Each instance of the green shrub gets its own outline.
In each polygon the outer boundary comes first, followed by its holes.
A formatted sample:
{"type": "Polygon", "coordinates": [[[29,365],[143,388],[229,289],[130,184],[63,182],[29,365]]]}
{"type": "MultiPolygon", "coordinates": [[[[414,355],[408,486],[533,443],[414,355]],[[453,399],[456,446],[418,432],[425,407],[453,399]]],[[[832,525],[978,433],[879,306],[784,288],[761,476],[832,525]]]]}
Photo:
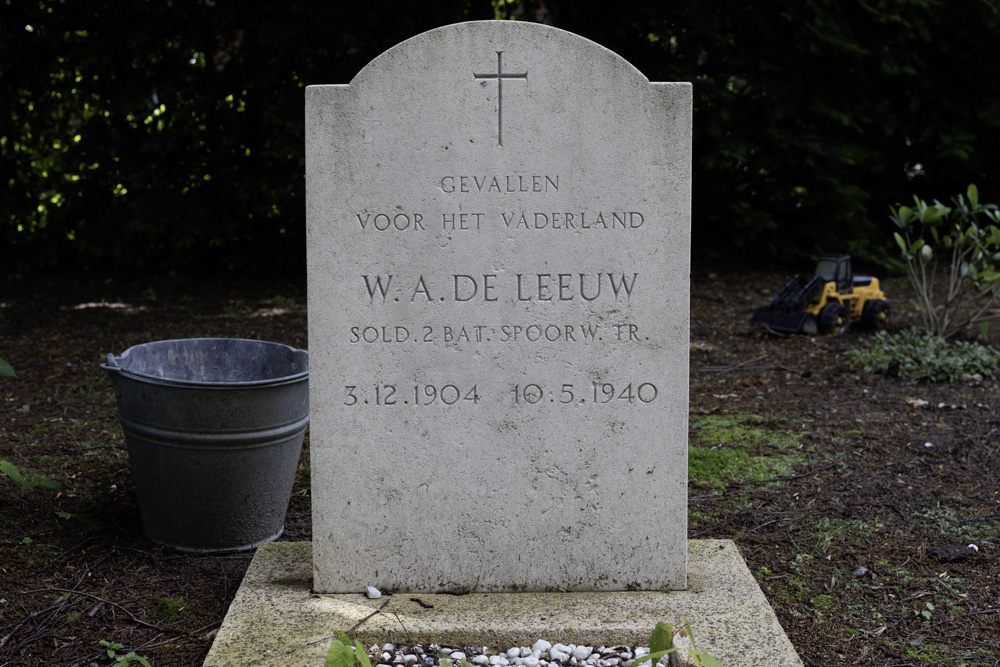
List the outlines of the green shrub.
{"type": "Polygon", "coordinates": [[[1000,297],[1000,207],[994,204],[980,204],[977,189],[974,184],[968,187],[966,195],[959,194],[953,200],[951,208],[936,201],[932,205],[914,196],[914,207],[900,206],[891,209],[891,218],[900,231],[894,234],[907,270],[907,274],[917,296],[916,304],[927,330],[944,339],[949,339],[971,326],[997,319],[995,305],[1000,297]]]}
{"type": "Polygon", "coordinates": [[[1000,352],[981,344],[961,341],[947,342],[920,328],[912,328],[892,334],[884,331],[875,334],[871,348],[847,351],[845,359],[854,367],[869,373],[879,373],[891,376],[909,378],[927,382],[947,382],[959,380],[968,375],[977,374],[994,378],[1000,369],[1000,352]]]}

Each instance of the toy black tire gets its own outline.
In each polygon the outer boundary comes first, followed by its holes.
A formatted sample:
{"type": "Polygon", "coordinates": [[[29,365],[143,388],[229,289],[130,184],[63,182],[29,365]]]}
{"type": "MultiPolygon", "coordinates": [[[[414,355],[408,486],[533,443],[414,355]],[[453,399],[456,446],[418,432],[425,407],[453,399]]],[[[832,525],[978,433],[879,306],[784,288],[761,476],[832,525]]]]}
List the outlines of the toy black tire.
{"type": "Polygon", "coordinates": [[[887,301],[875,299],[867,301],[862,309],[861,324],[865,329],[876,330],[886,329],[891,322],[891,306],[887,301]]]}
{"type": "Polygon", "coordinates": [[[820,334],[844,335],[850,329],[850,314],[846,307],[838,303],[829,303],[820,310],[818,321],[820,334]]]}

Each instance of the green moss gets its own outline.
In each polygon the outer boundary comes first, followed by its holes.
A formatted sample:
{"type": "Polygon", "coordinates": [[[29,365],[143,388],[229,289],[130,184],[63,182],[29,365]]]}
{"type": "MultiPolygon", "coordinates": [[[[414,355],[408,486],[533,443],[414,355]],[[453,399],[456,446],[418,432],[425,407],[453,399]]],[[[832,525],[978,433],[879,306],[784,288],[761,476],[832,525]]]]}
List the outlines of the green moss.
{"type": "Polygon", "coordinates": [[[183,598],[173,598],[165,597],[159,599],[156,606],[157,613],[161,619],[167,622],[171,622],[178,619],[185,608],[186,604],[183,598]]]}
{"type": "Polygon", "coordinates": [[[910,646],[905,649],[904,655],[907,659],[918,660],[927,664],[941,664],[952,661],[952,658],[949,656],[945,647],[935,646],[922,647],[916,646],[910,646]],[[937,652],[943,648],[944,652],[937,652]]]}
{"type": "Polygon", "coordinates": [[[973,517],[961,514],[953,507],[922,508],[913,513],[930,525],[935,527],[943,536],[954,537],[960,540],[991,540],[1000,537],[1000,527],[994,522],[977,520],[973,517]]]}
{"type": "Polygon", "coordinates": [[[691,436],[689,451],[689,478],[692,483],[716,489],[722,488],[730,481],[756,481],[793,474],[796,465],[806,460],[798,434],[789,434],[787,422],[780,420],[768,421],[754,415],[721,416],[717,415],[692,415],[690,420],[691,436]]]}
{"type": "Polygon", "coordinates": [[[312,579],[283,578],[275,581],[276,584],[284,586],[293,586],[303,588],[311,588],[312,583],[312,579]]]}
{"type": "Polygon", "coordinates": [[[818,611],[828,611],[833,605],[833,596],[828,594],[822,594],[809,599],[813,606],[818,611]]]}

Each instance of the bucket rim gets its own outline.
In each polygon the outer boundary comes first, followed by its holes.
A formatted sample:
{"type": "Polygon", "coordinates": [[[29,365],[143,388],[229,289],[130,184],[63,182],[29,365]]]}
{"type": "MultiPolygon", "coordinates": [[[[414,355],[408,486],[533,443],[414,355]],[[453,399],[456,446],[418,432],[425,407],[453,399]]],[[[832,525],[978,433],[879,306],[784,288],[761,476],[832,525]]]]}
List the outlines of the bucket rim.
{"type": "Polygon", "coordinates": [[[196,337],[192,338],[168,339],[153,341],[131,346],[119,355],[108,354],[105,362],[99,367],[112,375],[119,374],[152,383],[179,386],[214,388],[242,388],[260,386],[271,386],[294,383],[308,378],[308,351],[285,344],[257,339],[222,337],[196,337]],[[294,353],[301,353],[307,357],[306,370],[275,378],[241,381],[212,381],[179,379],[149,374],[121,367],[118,361],[127,357],[132,351],[145,346],[162,344],[230,341],[260,344],[267,346],[284,348],[294,353]]]}

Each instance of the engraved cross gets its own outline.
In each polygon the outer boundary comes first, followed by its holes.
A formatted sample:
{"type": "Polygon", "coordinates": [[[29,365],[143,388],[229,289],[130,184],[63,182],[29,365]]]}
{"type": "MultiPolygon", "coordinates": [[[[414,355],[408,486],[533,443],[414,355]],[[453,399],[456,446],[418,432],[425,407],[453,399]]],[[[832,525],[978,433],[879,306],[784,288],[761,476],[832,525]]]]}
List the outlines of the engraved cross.
{"type": "Polygon", "coordinates": [[[502,51],[497,51],[497,62],[498,60],[497,72],[493,74],[476,74],[474,71],[474,78],[479,79],[496,79],[498,86],[498,145],[502,147],[502,84],[504,79],[518,79],[527,80],[527,72],[520,74],[503,73],[502,68],[502,51]]]}

